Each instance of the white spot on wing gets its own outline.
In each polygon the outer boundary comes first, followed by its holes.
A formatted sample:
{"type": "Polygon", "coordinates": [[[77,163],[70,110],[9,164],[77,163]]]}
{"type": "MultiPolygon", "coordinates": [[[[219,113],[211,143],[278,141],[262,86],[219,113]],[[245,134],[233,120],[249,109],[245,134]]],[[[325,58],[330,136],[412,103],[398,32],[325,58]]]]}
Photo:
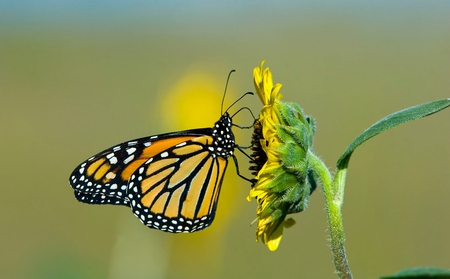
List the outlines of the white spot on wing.
{"type": "Polygon", "coordinates": [[[131,155],[123,161],[125,162],[123,163],[127,164],[134,159],[135,156],[133,155],[135,154],[131,155]]]}
{"type": "Polygon", "coordinates": [[[117,157],[111,157],[113,158],[109,159],[110,164],[116,164],[118,162],[117,157]]]}
{"type": "Polygon", "coordinates": [[[136,148],[132,147],[134,148],[130,148],[126,150],[129,155],[135,152],[136,150],[136,148]]]}
{"type": "Polygon", "coordinates": [[[111,172],[107,173],[105,177],[109,179],[113,179],[117,176],[116,175],[114,172],[111,172]]]}

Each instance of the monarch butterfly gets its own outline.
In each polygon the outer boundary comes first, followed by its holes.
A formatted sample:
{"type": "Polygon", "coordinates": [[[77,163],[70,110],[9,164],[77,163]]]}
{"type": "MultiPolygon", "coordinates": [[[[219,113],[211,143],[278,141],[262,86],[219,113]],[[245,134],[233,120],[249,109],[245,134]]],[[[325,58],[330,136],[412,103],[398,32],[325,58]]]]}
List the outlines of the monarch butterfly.
{"type": "MultiPolygon", "coordinates": [[[[91,157],[79,165],[71,174],[69,182],[73,189],[76,199],[81,202],[91,204],[105,204],[122,205],[131,207],[133,213],[145,225],[151,228],[173,233],[189,233],[205,229],[213,222],[223,179],[228,163],[228,158],[232,156],[237,166],[237,162],[234,152],[234,148],[239,148],[235,143],[234,135],[231,129],[232,125],[232,119],[226,110],[212,128],[194,129],[152,136],[125,142],[107,149],[91,157]]],[[[227,110],[243,97],[248,94],[254,93],[248,92],[231,105],[227,110]]]]}

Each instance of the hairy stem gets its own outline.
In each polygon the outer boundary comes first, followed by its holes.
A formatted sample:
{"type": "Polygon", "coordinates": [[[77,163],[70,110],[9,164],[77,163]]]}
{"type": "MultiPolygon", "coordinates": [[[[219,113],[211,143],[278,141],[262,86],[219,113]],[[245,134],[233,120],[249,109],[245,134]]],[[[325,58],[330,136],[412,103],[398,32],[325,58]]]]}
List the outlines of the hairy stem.
{"type": "Polygon", "coordinates": [[[345,238],[343,226],[341,209],[343,202],[343,197],[345,182],[346,170],[338,170],[334,179],[334,180],[325,164],[314,154],[310,151],[308,151],[308,160],[312,169],[317,173],[322,183],[327,213],[330,236],[330,245],[337,274],[338,274],[340,279],[349,279],[353,278],[348,263],[345,250],[345,238]]]}

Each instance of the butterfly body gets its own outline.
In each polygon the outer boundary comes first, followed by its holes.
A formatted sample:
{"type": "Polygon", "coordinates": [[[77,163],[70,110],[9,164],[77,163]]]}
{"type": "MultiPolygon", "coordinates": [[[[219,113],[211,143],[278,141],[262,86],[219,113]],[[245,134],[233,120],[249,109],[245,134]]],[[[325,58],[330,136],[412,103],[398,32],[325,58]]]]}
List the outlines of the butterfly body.
{"type": "Polygon", "coordinates": [[[233,134],[231,129],[232,121],[228,113],[224,113],[212,128],[197,129],[171,133],[137,139],[120,144],[105,150],[83,162],[72,173],[69,182],[74,190],[76,198],[82,202],[92,204],[111,204],[131,207],[133,213],[144,224],[151,228],[174,233],[183,232],[192,232],[204,229],[210,225],[214,218],[221,186],[228,163],[228,158],[234,155],[235,143],[233,134]]]}

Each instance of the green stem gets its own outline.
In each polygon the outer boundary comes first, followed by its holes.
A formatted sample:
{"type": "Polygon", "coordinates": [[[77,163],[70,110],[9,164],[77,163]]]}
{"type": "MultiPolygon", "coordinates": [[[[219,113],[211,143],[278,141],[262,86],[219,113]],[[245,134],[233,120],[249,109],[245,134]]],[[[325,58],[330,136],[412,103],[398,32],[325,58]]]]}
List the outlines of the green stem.
{"type": "Polygon", "coordinates": [[[349,279],[353,278],[348,263],[345,250],[345,238],[343,226],[341,209],[343,202],[346,170],[338,170],[333,181],[333,178],[325,164],[314,154],[310,151],[308,151],[308,160],[312,169],[317,173],[322,183],[327,213],[331,242],[330,244],[333,256],[333,259],[337,273],[341,279],[349,279]]]}

